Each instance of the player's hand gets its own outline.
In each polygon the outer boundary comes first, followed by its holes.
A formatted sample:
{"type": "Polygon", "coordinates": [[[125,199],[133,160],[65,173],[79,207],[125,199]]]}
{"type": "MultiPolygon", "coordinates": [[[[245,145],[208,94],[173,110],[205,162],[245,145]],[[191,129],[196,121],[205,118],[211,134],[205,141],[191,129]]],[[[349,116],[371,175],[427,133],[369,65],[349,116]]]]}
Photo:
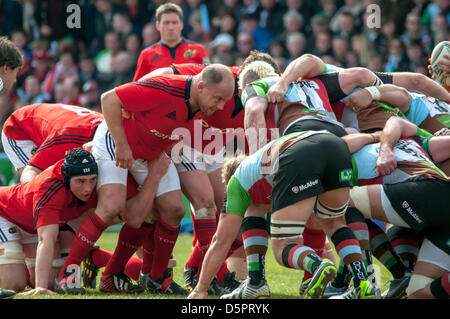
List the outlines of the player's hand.
{"type": "Polygon", "coordinates": [[[345,103],[347,107],[356,112],[357,112],[363,108],[367,107],[372,101],[372,97],[368,91],[363,89],[360,90],[350,95],[349,98],[345,99],[344,102],[345,103]]]}
{"type": "Polygon", "coordinates": [[[116,144],[115,149],[115,163],[118,167],[130,170],[132,166],[134,159],[132,153],[132,151],[128,143],[124,143],[122,144],[116,144]]]}
{"type": "Polygon", "coordinates": [[[282,101],[288,89],[288,85],[283,82],[279,79],[268,91],[266,95],[267,99],[269,103],[276,103],[282,101]]]}
{"type": "Polygon", "coordinates": [[[156,175],[161,177],[165,175],[167,171],[171,161],[170,157],[165,153],[162,153],[158,158],[151,161],[148,161],[148,168],[149,172],[148,176],[152,176],[153,177],[156,175]]]}
{"type": "Polygon", "coordinates": [[[377,176],[382,176],[387,175],[393,172],[397,166],[397,164],[395,156],[392,151],[393,150],[387,149],[383,149],[385,150],[380,150],[380,152],[376,162],[376,172],[377,176]]]}
{"type": "Polygon", "coordinates": [[[29,296],[41,294],[44,295],[49,295],[56,294],[55,292],[46,288],[38,287],[35,288],[26,292],[19,293],[21,294],[19,295],[24,295],[29,296]]]}
{"type": "Polygon", "coordinates": [[[208,292],[206,291],[198,291],[194,289],[188,296],[187,299],[206,299],[208,296],[208,292]]]}

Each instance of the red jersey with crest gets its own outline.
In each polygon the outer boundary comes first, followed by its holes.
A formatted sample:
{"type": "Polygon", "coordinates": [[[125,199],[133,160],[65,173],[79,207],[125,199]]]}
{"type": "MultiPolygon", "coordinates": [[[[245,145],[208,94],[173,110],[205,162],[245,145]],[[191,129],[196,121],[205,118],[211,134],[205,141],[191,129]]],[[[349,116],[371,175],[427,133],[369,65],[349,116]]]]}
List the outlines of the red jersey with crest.
{"type": "Polygon", "coordinates": [[[145,80],[125,84],[115,88],[115,91],[122,103],[125,110],[131,113],[131,119],[123,118],[123,126],[130,146],[135,159],[139,158],[148,160],[152,160],[156,158],[163,152],[180,140],[180,136],[188,130],[195,115],[192,111],[189,100],[192,77],[181,75],[163,75],[149,78],[145,80]]]}
{"type": "Polygon", "coordinates": [[[102,114],[83,107],[62,104],[42,103],[40,104],[34,104],[22,107],[15,111],[7,120],[4,124],[3,129],[4,134],[9,138],[15,140],[30,140],[34,142],[38,148],[32,158],[30,159],[29,164],[43,170],[52,165],[58,160],[64,158],[66,151],[79,147],[92,140],[97,125],[101,123],[104,118],[102,114]]]}
{"type": "Polygon", "coordinates": [[[68,222],[81,216],[87,209],[96,207],[97,201],[97,197],[95,189],[90,200],[84,203],[78,200],[68,188],[64,185],[61,171],[61,167],[64,161],[62,158],[54,165],[45,170],[29,182],[11,186],[0,187],[0,216],[10,221],[29,233],[35,233],[39,227],[52,224],[58,224],[61,226],[68,222]]]}
{"type": "Polygon", "coordinates": [[[169,66],[175,63],[197,63],[201,64],[205,63],[209,63],[209,58],[205,47],[201,44],[184,39],[179,44],[172,48],[164,44],[160,41],[142,51],[139,57],[135,74],[133,81],[136,81],[148,73],[156,69],[169,66]]]}
{"type": "MultiPolygon", "coordinates": [[[[245,145],[244,122],[244,112],[240,97],[240,93],[238,89],[237,77],[240,67],[236,66],[229,67],[235,78],[235,90],[232,98],[225,103],[223,110],[218,110],[209,116],[205,116],[200,112],[197,113],[194,119],[200,122],[193,122],[193,129],[194,134],[201,134],[202,138],[202,151],[208,154],[214,154],[218,149],[214,148],[213,144],[223,145],[224,146],[236,136],[245,145]],[[222,138],[220,141],[221,144],[217,140],[220,133],[222,138]]],[[[171,66],[176,74],[194,75],[199,73],[207,66],[203,64],[185,63],[187,64],[175,64],[171,66]]],[[[197,145],[190,145],[196,148],[197,145]]]]}

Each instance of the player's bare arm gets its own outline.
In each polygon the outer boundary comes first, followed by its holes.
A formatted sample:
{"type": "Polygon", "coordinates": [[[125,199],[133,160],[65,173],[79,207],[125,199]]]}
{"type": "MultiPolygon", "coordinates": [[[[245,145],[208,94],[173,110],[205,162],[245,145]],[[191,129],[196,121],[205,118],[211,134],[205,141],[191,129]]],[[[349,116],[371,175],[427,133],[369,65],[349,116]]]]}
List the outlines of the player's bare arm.
{"type": "Polygon", "coordinates": [[[321,74],[325,67],[325,63],[321,59],[316,56],[309,54],[304,54],[292,62],[288,65],[278,81],[269,90],[267,94],[268,103],[272,103],[282,101],[287,90],[289,85],[296,80],[301,77],[306,77],[310,78],[321,74]]]}
{"type": "Polygon", "coordinates": [[[132,152],[126,137],[122,122],[122,108],[123,106],[114,89],[102,94],[101,101],[102,112],[103,112],[107,125],[115,144],[115,154],[116,166],[126,169],[131,169],[133,158],[132,152]]]}

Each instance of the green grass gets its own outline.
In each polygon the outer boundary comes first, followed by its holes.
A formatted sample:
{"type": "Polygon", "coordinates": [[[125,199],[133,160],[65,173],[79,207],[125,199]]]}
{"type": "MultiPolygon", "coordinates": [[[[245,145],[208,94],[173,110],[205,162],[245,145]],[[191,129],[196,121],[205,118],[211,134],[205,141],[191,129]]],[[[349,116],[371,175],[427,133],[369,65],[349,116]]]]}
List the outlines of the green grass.
{"type": "MultiPolygon", "coordinates": [[[[266,257],[266,277],[271,290],[272,298],[277,299],[290,299],[299,298],[298,289],[303,275],[302,271],[292,269],[288,269],[277,264],[270,248],[266,257]]],[[[87,294],[82,296],[56,295],[23,296],[17,295],[14,299],[170,299],[184,298],[180,296],[171,297],[166,295],[145,293],[137,295],[113,294],[105,294],[93,289],[87,289],[87,294]]],[[[183,278],[183,271],[184,265],[191,252],[192,239],[192,235],[188,234],[181,234],[179,238],[173,252],[174,257],[177,261],[177,265],[174,269],[174,280],[181,285],[184,283],[183,278]]],[[[97,243],[104,249],[110,251],[114,251],[117,240],[118,233],[105,231],[97,243]]],[[[376,265],[379,267],[379,271],[381,278],[378,282],[383,291],[388,288],[389,282],[392,278],[390,274],[385,267],[375,260],[376,265]]],[[[336,261],[340,260],[336,256],[336,261]]],[[[215,296],[211,298],[219,298],[215,296]]]]}

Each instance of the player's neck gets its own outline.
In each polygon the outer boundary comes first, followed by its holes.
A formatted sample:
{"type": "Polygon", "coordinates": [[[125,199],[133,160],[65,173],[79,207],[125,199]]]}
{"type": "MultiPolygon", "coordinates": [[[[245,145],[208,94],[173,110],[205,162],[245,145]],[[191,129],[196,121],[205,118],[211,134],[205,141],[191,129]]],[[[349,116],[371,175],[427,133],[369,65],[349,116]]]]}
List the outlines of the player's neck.
{"type": "Polygon", "coordinates": [[[179,39],[172,41],[162,39],[161,42],[165,45],[171,48],[173,48],[179,44],[182,41],[181,36],[179,39]]]}
{"type": "Polygon", "coordinates": [[[191,107],[192,112],[197,112],[195,111],[199,110],[198,99],[198,92],[197,88],[199,79],[198,75],[194,76],[193,76],[191,85],[190,90],[190,96],[189,103],[191,107]]]}

